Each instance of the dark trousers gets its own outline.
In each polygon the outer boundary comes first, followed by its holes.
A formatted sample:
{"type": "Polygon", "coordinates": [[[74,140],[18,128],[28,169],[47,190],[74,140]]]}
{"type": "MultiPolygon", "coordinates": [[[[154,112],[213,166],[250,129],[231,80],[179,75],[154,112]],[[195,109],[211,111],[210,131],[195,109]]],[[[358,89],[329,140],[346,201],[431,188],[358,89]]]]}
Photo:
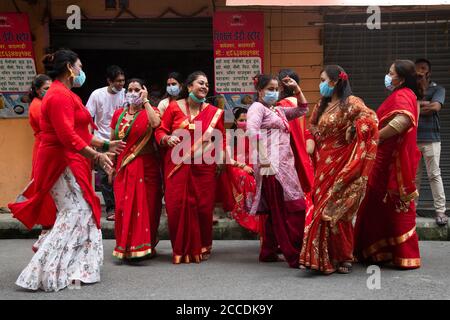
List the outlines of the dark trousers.
{"type": "Polygon", "coordinates": [[[100,184],[100,190],[104,199],[106,208],[106,212],[113,211],[115,208],[115,200],[114,196],[113,187],[108,181],[108,176],[106,172],[99,166],[96,166],[97,175],[99,176],[100,184]]]}
{"type": "Polygon", "coordinates": [[[305,221],[305,211],[289,212],[285,206],[282,186],[279,183],[274,176],[263,177],[262,194],[268,203],[270,212],[265,219],[261,236],[261,247],[259,259],[264,262],[276,261],[278,256],[278,249],[280,249],[290,267],[294,268],[298,268],[299,264],[299,257],[302,245],[305,221]]]}

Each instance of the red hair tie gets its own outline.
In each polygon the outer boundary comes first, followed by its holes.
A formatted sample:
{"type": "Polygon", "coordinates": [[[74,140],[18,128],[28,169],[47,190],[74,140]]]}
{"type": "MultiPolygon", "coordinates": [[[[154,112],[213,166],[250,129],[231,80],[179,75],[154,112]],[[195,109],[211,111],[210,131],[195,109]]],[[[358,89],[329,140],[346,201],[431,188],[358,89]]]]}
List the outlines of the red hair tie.
{"type": "Polygon", "coordinates": [[[258,78],[256,75],[253,79],[254,86],[256,87],[258,83],[258,78]]]}
{"type": "Polygon", "coordinates": [[[345,81],[346,80],[348,80],[348,75],[344,72],[341,71],[339,75],[339,79],[341,79],[345,81]]]}

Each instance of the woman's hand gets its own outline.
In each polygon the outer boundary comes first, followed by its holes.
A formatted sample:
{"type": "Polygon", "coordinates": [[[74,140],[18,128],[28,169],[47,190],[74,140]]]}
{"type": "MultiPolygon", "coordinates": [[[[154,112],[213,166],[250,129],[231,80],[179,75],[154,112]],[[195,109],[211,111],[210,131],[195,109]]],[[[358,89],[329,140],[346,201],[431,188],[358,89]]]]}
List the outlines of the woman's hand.
{"type": "Polygon", "coordinates": [[[286,88],[290,88],[294,93],[295,95],[299,95],[301,93],[301,89],[296,81],[288,76],[284,78],[283,77],[282,82],[286,88]]]}
{"type": "Polygon", "coordinates": [[[110,173],[113,168],[113,163],[107,154],[103,153],[100,153],[97,155],[98,159],[98,163],[104,171],[108,174],[110,173]]]}
{"type": "Polygon", "coordinates": [[[254,173],[254,171],[252,167],[246,165],[243,169],[243,171],[247,173],[248,174],[253,175],[254,173]]]}
{"type": "Polygon", "coordinates": [[[110,141],[109,151],[116,154],[120,154],[125,148],[127,143],[121,140],[113,140],[115,141],[110,141]]]}
{"type": "Polygon", "coordinates": [[[307,139],[306,142],[306,150],[309,155],[313,155],[315,147],[315,141],[312,139],[307,139]]]}
{"type": "Polygon", "coordinates": [[[180,143],[182,141],[176,136],[169,136],[167,139],[167,144],[169,147],[173,147],[180,143]]]}
{"type": "Polygon", "coordinates": [[[142,90],[141,88],[140,95],[140,99],[141,97],[143,102],[144,101],[148,99],[148,92],[146,87],[144,85],[142,90]]]}

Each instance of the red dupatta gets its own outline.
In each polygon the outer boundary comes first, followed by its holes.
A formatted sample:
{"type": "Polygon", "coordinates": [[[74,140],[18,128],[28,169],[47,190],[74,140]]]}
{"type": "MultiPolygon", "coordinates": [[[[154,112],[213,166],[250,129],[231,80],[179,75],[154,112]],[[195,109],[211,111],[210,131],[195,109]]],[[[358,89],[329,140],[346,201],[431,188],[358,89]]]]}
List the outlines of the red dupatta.
{"type": "MultiPolygon", "coordinates": [[[[130,130],[128,134],[124,139],[127,143],[123,152],[118,156],[116,168],[118,172],[137,157],[151,139],[153,132],[153,130],[149,123],[146,110],[140,110],[135,118],[130,125],[130,130]]],[[[118,128],[126,110],[124,107],[115,112],[111,125],[112,129],[115,129],[115,139],[120,139],[117,135],[118,128]]]]}
{"type": "Polygon", "coordinates": [[[410,203],[418,194],[415,183],[416,172],[420,154],[416,144],[418,119],[417,98],[413,91],[408,88],[401,88],[393,92],[383,103],[377,110],[377,115],[379,119],[379,125],[380,129],[387,125],[389,121],[399,114],[407,115],[413,124],[413,125],[408,131],[398,136],[397,141],[397,146],[394,153],[394,162],[389,170],[388,183],[386,194],[395,202],[397,211],[408,211],[410,203]]]}
{"type": "MultiPolygon", "coordinates": [[[[189,121],[189,108],[184,99],[177,101],[178,108],[179,107],[187,117],[180,125],[179,129],[189,129],[191,140],[191,149],[183,155],[180,163],[175,164],[171,161],[167,161],[165,165],[167,165],[168,178],[172,177],[183,165],[185,161],[186,161],[190,158],[192,159],[197,156],[199,152],[211,146],[210,140],[212,132],[218,123],[223,117],[223,110],[217,108],[207,104],[192,121],[189,121]],[[195,140],[194,133],[194,125],[201,125],[202,134],[201,138],[195,140]]],[[[168,152],[165,156],[171,156],[172,152],[168,152]]]]}
{"type": "MultiPolygon", "coordinates": [[[[295,163],[296,169],[302,188],[304,192],[310,192],[312,188],[314,180],[314,171],[311,160],[306,151],[306,139],[312,137],[306,127],[306,117],[302,115],[302,117],[294,119],[289,122],[291,137],[291,144],[296,162],[295,163]]],[[[297,107],[297,99],[293,97],[288,97],[278,102],[276,106],[287,107],[297,107]]]]}

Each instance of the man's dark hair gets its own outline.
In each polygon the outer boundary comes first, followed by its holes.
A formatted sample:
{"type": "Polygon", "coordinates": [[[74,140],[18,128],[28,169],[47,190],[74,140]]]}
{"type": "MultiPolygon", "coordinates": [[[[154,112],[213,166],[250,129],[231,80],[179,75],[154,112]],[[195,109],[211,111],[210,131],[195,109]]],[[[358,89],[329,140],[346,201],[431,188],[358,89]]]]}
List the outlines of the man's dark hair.
{"type": "Polygon", "coordinates": [[[108,67],[106,71],[106,75],[108,80],[113,81],[120,75],[125,75],[124,71],[118,66],[116,65],[112,65],[108,67]]]}
{"type": "Polygon", "coordinates": [[[426,63],[428,66],[430,72],[431,70],[431,63],[428,59],[422,58],[420,58],[415,61],[415,65],[419,64],[420,63],[426,63]]]}

